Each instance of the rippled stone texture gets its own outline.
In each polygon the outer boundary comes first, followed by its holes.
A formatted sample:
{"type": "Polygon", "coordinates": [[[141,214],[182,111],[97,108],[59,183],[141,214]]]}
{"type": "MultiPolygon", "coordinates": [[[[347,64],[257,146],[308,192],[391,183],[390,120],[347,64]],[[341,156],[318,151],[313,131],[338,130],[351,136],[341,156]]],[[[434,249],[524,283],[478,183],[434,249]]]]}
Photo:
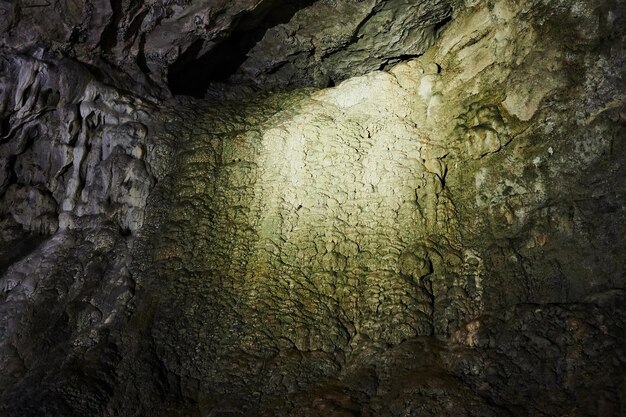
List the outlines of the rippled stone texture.
{"type": "MultiPolygon", "coordinates": [[[[625,408],[625,191],[624,6],[616,1],[461,1],[438,41],[433,38],[445,7],[414,13],[416,28],[430,15],[424,39],[435,44],[420,57],[390,57],[386,67],[323,89],[313,88],[252,95],[249,89],[233,86],[221,97],[203,101],[181,98],[161,100],[114,88],[81,65],[43,52],[36,56],[4,52],[2,87],[2,254],[0,344],[0,410],[8,416],[196,416],[257,415],[332,416],[463,415],[469,416],[622,415],[625,408]]],[[[288,22],[268,29],[257,45],[259,52],[285,28],[295,29],[327,4],[322,0],[293,13],[288,22]]],[[[308,77],[319,61],[295,58],[303,70],[298,82],[288,73],[258,72],[267,82],[294,85],[308,77]]],[[[372,49],[371,26],[363,39],[338,46],[347,56],[359,60],[353,48],[372,49]]],[[[377,22],[387,8],[410,10],[421,5],[387,1],[368,22],[377,22]]],[[[253,47],[249,62],[260,59],[253,47]]]]}

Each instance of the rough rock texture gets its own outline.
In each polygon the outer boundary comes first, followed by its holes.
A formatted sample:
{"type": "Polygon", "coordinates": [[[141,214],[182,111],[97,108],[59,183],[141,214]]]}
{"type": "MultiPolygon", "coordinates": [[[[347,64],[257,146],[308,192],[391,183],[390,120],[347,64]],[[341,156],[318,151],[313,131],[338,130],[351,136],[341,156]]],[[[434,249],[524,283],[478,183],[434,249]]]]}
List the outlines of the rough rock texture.
{"type": "Polygon", "coordinates": [[[355,2],[340,2],[329,0],[323,0],[297,13],[288,23],[269,29],[261,41],[250,50],[247,58],[233,78],[241,82],[251,82],[263,87],[293,85],[313,85],[324,87],[352,76],[379,69],[387,65],[421,55],[431,46],[439,31],[452,15],[450,1],[420,1],[394,0],[390,1],[370,0],[355,2]],[[335,18],[327,19],[332,14],[335,18]]]}
{"type": "Polygon", "coordinates": [[[9,416],[615,416],[626,414],[626,184],[623,163],[626,153],[626,9],[620,1],[479,0],[452,3],[396,1],[330,2],[299,2],[278,14],[279,2],[214,2],[162,6],[163,17],[155,18],[157,4],[112,3],[52,20],[59,30],[44,41],[45,24],[24,5],[2,4],[15,12],[0,55],[0,288],[0,413],[9,416]],[[229,82],[271,87],[322,86],[359,73],[331,88],[309,88],[253,95],[239,84],[212,88],[210,100],[162,98],[167,69],[202,76],[204,65],[197,56],[220,57],[216,40],[229,47],[245,40],[235,55],[248,57],[229,82]],[[133,65],[144,65],[153,80],[136,86],[126,81],[133,65]],[[67,36],[75,15],[92,35],[49,43],[67,36]],[[205,32],[182,30],[204,12],[205,32]]]}
{"type": "Polygon", "coordinates": [[[239,20],[248,15],[262,15],[277,6],[277,2],[258,0],[246,0],[234,2],[223,0],[205,2],[124,0],[87,2],[73,1],[29,1],[3,2],[0,6],[2,46],[20,50],[34,50],[45,48],[74,57],[80,61],[96,65],[98,69],[107,72],[113,64],[146,84],[147,80],[140,75],[145,74],[157,82],[162,82],[167,74],[168,65],[174,63],[179,56],[197,42],[209,45],[202,48],[206,50],[233,30],[239,20]]]}
{"type": "Polygon", "coordinates": [[[339,80],[370,71],[408,56],[421,54],[431,45],[438,30],[450,18],[452,1],[429,0],[416,3],[404,0],[369,0],[356,2],[349,0],[300,0],[285,2],[274,0],[149,1],[132,0],[99,1],[84,3],[77,1],[36,1],[0,2],[0,46],[30,53],[43,49],[68,56],[92,66],[101,77],[107,77],[126,88],[153,95],[165,95],[164,87],[167,82],[173,92],[202,97],[210,81],[226,79],[246,59],[247,51],[255,47],[238,77],[263,88],[315,85],[325,86],[331,79],[339,80]]]}
{"type": "Polygon", "coordinates": [[[42,56],[34,57],[3,51],[0,60],[3,70],[0,82],[3,129],[0,147],[0,185],[1,272],[0,285],[2,289],[0,355],[1,368],[0,387],[6,412],[64,415],[77,407],[87,414],[100,410],[103,392],[111,389],[118,352],[107,340],[110,327],[126,315],[128,302],[134,297],[135,283],[129,270],[133,234],[142,227],[148,194],[168,164],[167,151],[171,146],[166,129],[160,121],[149,116],[157,108],[154,104],[99,83],[84,67],[68,60],[49,60],[42,56]],[[102,374],[93,384],[79,376],[88,369],[89,356],[94,358],[94,371],[102,374]],[[60,397],[49,393],[59,391],[66,394],[60,397]],[[40,411],[25,411],[31,405],[40,411]]]}

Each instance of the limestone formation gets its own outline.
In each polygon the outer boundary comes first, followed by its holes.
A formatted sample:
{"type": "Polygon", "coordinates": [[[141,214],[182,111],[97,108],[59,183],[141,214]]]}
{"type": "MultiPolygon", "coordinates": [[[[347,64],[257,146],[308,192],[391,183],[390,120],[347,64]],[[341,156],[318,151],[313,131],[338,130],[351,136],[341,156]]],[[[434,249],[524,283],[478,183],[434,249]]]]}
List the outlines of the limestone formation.
{"type": "Polygon", "coordinates": [[[614,0],[302,1],[291,2],[245,0],[234,2],[0,2],[0,279],[0,415],[13,416],[618,416],[626,413],[626,181],[623,163],[626,153],[626,5],[614,0]]]}

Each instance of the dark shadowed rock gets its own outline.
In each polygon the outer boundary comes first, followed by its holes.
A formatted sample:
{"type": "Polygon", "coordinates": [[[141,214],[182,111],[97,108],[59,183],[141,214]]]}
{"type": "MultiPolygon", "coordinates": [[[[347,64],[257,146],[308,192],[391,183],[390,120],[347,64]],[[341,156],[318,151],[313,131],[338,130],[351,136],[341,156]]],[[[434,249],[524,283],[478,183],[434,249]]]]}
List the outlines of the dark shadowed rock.
{"type": "Polygon", "coordinates": [[[626,412],[626,287],[626,192],[625,5],[614,0],[336,1],[63,2],[0,2],[0,415],[9,417],[110,416],[621,416],[626,412]]]}

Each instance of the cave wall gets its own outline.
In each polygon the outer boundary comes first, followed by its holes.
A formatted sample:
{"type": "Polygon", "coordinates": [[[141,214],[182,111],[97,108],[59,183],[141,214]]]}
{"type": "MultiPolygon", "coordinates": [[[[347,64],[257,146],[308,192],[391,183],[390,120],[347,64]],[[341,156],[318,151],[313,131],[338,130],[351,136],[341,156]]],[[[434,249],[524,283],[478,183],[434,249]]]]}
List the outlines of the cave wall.
{"type": "Polygon", "coordinates": [[[134,235],[142,226],[147,198],[155,183],[164,175],[171,140],[161,120],[151,117],[157,110],[156,102],[120,91],[97,80],[89,70],[73,61],[43,54],[31,56],[4,49],[1,56],[2,74],[1,79],[3,132],[0,147],[0,173],[2,253],[1,261],[2,315],[1,361],[3,370],[0,385],[8,412],[39,413],[50,395],[57,400],[46,407],[48,415],[63,415],[77,408],[91,414],[100,410],[96,405],[114,382],[114,364],[120,359],[116,347],[107,340],[109,329],[126,318],[128,304],[134,295],[135,282],[129,270],[134,235]],[[103,371],[100,379],[87,384],[82,376],[90,360],[95,363],[91,369],[103,371]],[[50,393],[60,390],[68,394],[57,397],[50,393]]]}
{"type": "Polygon", "coordinates": [[[123,4],[75,14],[137,31],[144,57],[114,51],[137,51],[123,31],[86,22],[95,38],[70,37],[65,19],[57,34],[66,43],[33,51],[23,40],[26,29],[44,25],[24,16],[12,22],[3,45],[0,112],[2,120],[0,196],[2,316],[0,410],[11,415],[619,415],[625,410],[624,224],[625,10],[621,2],[482,1],[460,3],[342,2],[335,7],[353,10],[337,20],[321,20],[334,2],[304,2],[278,22],[269,19],[278,2],[168,5],[164,17],[151,19],[158,5],[123,4]],[[208,100],[166,96],[166,73],[174,62],[181,73],[210,55],[220,36],[250,36],[256,24],[263,28],[245,60],[229,79],[237,86],[213,86],[208,100]],[[214,13],[210,32],[174,30],[191,26],[192,13],[214,13]],[[128,24],[131,7],[145,24],[128,24]],[[133,87],[134,65],[144,74],[133,87]],[[185,45],[204,45],[185,55],[185,45]],[[59,57],[70,47],[75,59],[59,57]],[[271,92],[278,84],[293,89],[271,92]]]}

